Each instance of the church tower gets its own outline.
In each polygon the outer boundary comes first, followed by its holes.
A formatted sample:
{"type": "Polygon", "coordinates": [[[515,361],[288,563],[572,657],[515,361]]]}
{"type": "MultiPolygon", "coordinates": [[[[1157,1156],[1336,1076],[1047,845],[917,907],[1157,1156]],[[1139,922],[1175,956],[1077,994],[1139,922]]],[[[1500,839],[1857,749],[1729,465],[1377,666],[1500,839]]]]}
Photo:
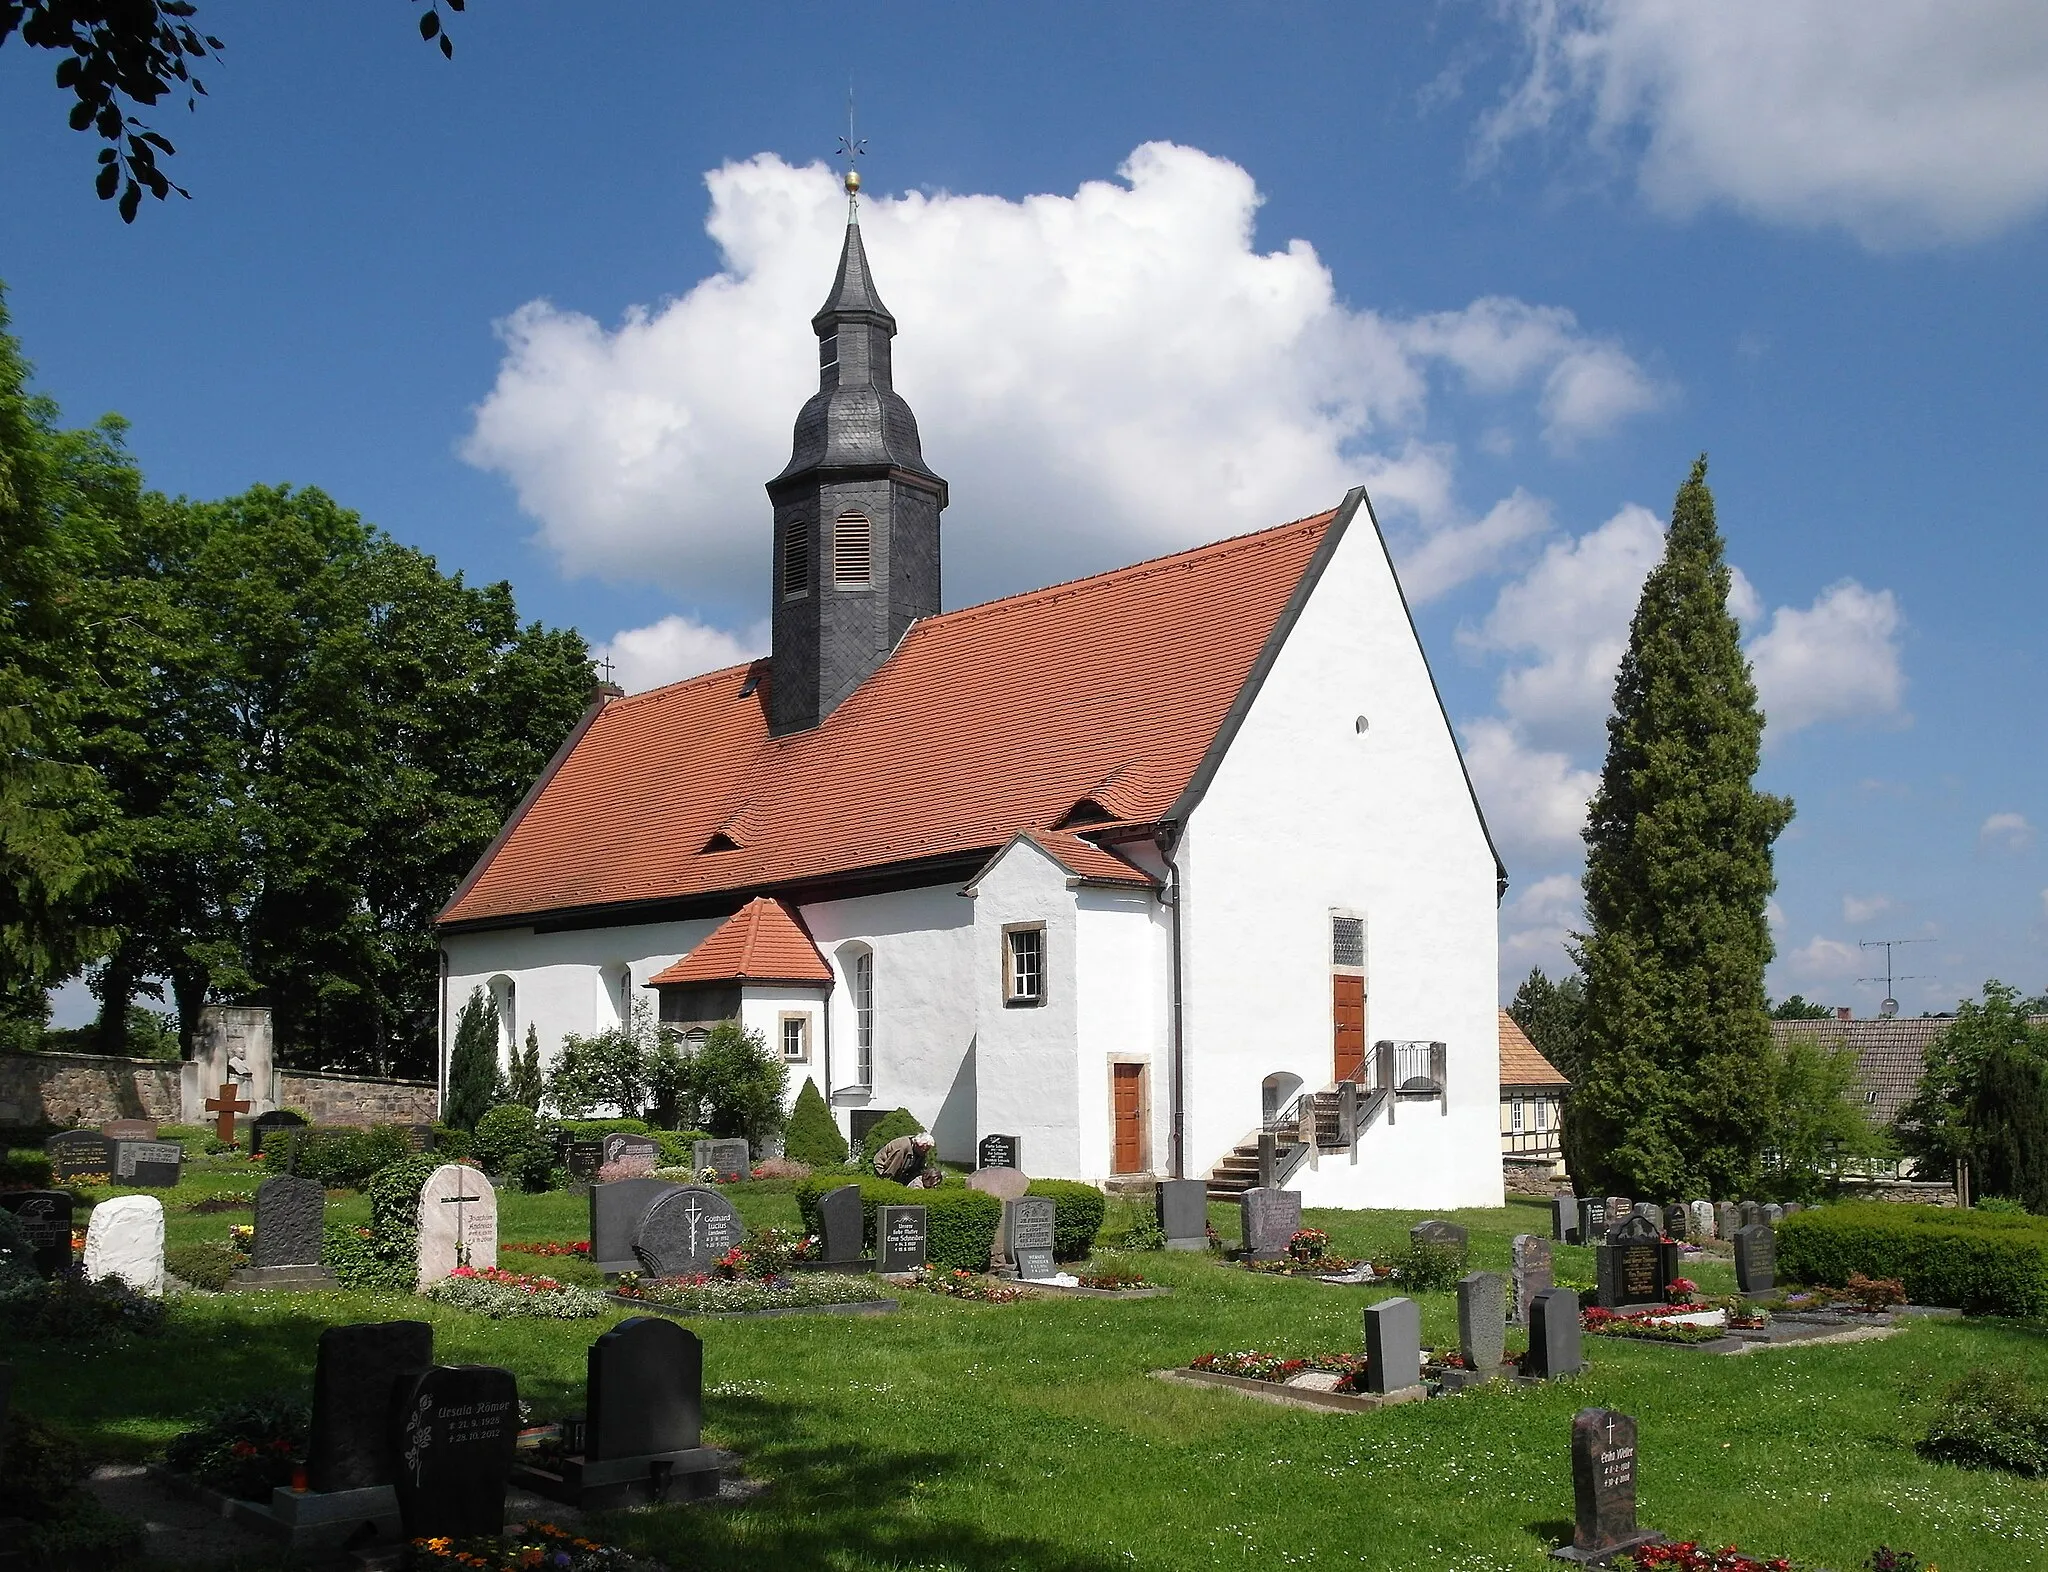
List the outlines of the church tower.
{"type": "Polygon", "coordinates": [[[772,645],[769,703],[770,732],[781,734],[817,726],[883,661],[912,622],[940,610],[940,513],[948,501],[947,485],[923,461],[915,417],[891,383],[891,343],[897,324],[874,289],[857,219],[858,175],[848,172],[849,221],[831,297],[811,322],[819,340],[820,386],[796,417],[792,459],[767,488],[773,507],[772,645]]]}

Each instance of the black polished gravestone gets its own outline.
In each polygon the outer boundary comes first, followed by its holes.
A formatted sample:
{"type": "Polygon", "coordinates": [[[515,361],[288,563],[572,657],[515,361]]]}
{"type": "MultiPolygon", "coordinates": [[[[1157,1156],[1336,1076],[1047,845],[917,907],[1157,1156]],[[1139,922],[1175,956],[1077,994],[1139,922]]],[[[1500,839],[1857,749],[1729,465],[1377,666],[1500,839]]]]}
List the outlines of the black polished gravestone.
{"type": "Polygon", "coordinates": [[[649,1209],[664,1196],[680,1191],[683,1186],[645,1176],[614,1182],[591,1185],[588,1194],[590,1261],[608,1277],[643,1270],[642,1264],[633,1251],[633,1240],[649,1209]]]}
{"type": "Polygon", "coordinates": [[[1663,1542],[1664,1535],[1640,1528],[1636,1523],[1637,1439],[1635,1419],[1610,1410],[1594,1408],[1580,1410],[1573,1419],[1572,1454],[1575,1507],[1574,1542],[1551,1552],[1556,1558],[1585,1563],[1602,1561],[1630,1547],[1663,1542]]]}
{"type": "Polygon", "coordinates": [[[1552,1196],[1552,1242],[1576,1244],[1580,1242],[1578,1235],[1579,1218],[1577,1198],[1569,1193],[1552,1196]]]}
{"type": "Polygon", "coordinates": [[[824,1265],[850,1265],[863,1261],[865,1245],[863,1205],[859,1186],[851,1184],[837,1187],[819,1197],[817,1205],[824,1265]]]}
{"type": "Polygon", "coordinates": [[[1589,1247],[1596,1246],[1604,1239],[1608,1221],[1606,1203],[1603,1198],[1581,1198],[1578,1202],[1577,1238],[1572,1242],[1589,1247]]]}
{"type": "Polygon", "coordinates": [[[1768,1224],[1760,1222],[1737,1229],[1734,1239],[1735,1265],[1738,1291],[1743,1294],[1760,1296],[1773,1293],[1775,1282],[1775,1233],[1768,1224]]]}
{"type": "Polygon", "coordinates": [[[423,1154],[433,1152],[436,1148],[436,1136],[434,1128],[431,1124],[410,1124],[402,1127],[407,1148],[413,1154],[423,1154]]]}
{"type": "Polygon", "coordinates": [[[746,1239],[746,1230],[731,1203],[714,1190],[686,1185],[656,1199],[645,1213],[633,1238],[632,1251],[645,1271],[655,1277],[708,1275],[717,1260],[746,1239]]]}
{"type": "Polygon", "coordinates": [[[603,1143],[599,1140],[563,1141],[559,1149],[561,1161],[572,1184],[589,1185],[594,1181],[604,1162],[603,1143]]]}
{"type": "Polygon", "coordinates": [[[286,1175],[273,1175],[258,1187],[255,1198],[255,1220],[249,1266],[230,1274],[229,1287],[236,1290],[282,1289],[314,1291],[335,1286],[333,1277],[320,1265],[324,1231],[325,1190],[317,1181],[286,1175]]]}
{"type": "Polygon", "coordinates": [[[1207,1183],[1201,1179],[1166,1179],[1158,1182],[1155,1201],[1158,1226],[1164,1235],[1166,1249],[1184,1251],[1206,1250],[1208,1244],[1207,1183]]]}
{"type": "Polygon", "coordinates": [[[45,1153],[51,1165],[52,1179],[59,1182],[87,1175],[111,1175],[113,1167],[113,1143],[96,1131],[73,1130],[50,1137],[45,1143],[45,1153]]]}
{"type": "Polygon", "coordinates": [[[181,1181],[184,1148],[175,1142],[117,1140],[113,1144],[113,1181],[119,1185],[147,1188],[175,1188],[181,1181]]]}
{"type": "Polygon", "coordinates": [[[1663,1233],[1676,1241],[1684,1241],[1688,1236],[1691,1220],[1688,1208],[1681,1204],[1673,1204],[1662,1208],[1661,1223],[1663,1233]]]}
{"type": "Polygon", "coordinates": [[[43,1276],[51,1276],[72,1264],[72,1235],[74,1198],[66,1191],[27,1191],[0,1194],[0,1208],[13,1212],[32,1251],[35,1268],[43,1276]]]}
{"type": "Polygon", "coordinates": [[[601,1140],[602,1164],[608,1165],[629,1157],[645,1158],[652,1166],[660,1163],[660,1149],[658,1143],[647,1135],[614,1131],[606,1134],[601,1140]]]}
{"type": "Polygon", "coordinates": [[[926,1264],[929,1260],[927,1211],[923,1205],[886,1205],[879,1208],[876,1228],[879,1269],[882,1274],[909,1273],[926,1264]]]}
{"type": "Polygon", "coordinates": [[[997,1168],[1021,1168],[1021,1143],[1018,1135],[990,1134],[980,1140],[977,1150],[977,1166],[982,1169],[997,1168]]]}
{"type": "Polygon", "coordinates": [[[1522,1371],[1526,1378],[1547,1379],[1576,1374],[1584,1368],[1581,1304],[1576,1290],[1553,1286],[1534,1295],[1529,1305],[1530,1345],[1522,1371]]]}
{"type": "Polygon", "coordinates": [[[486,1365],[435,1366],[399,1382],[393,1399],[392,1444],[398,1463],[394,1484],[402,1525],[407,1538],[498,1536],[504,1528],[505,1497],[515,1459],[519,1420],[516,1378],[510,1370],[486,1365]]]}
{"type": "Polygon", "coordinates": [[[1637,1304],[1661,1304],[1667,1299],[1667,1287],[1675,1275],[1676,1246],[1663,1243],[1659,1228],[1641,1217],[1632,1216],[1609,1232],[1606,1241],[1596,1248],[1597,1304],[1608,1309],[1637,1304]]]}
{"type": "Polygon", "coordinates": [[[1055,1243],[1056,1205],[1051,1198],[1025,1195],[1005,1202],[1003,1218],[1004,1240],[1007,1257],[1013,1264],[1019,1278],[1025,1280],[1045,1280],[1055,1276],[1055,1243]]]}
{"type": "Polygon", "coordinates": [[[318,1338],[307,1460],[308,1483],[315,1492],[337,1492],[392,1485],[396,1468],[389,1423],[394,1389],[400,1377],[413,1375],[432,1364],[433,1332],[430,1323],[412,1320],[328,1327],[318,1338]]]}
{"type": "Polygon", "coordinates": [[[291,1136],[290,1132],[307,1127],[309,1122],[305,1116],[288,1109],[277,1109],[258,1115],[250,1125],[250,1153],[252,1158],[265,1154],[265,1142],[273,1137],[280,1137],[273,1144],[273,1154],[265,1162],[274,1162],[276,1149],[290,1151],[296,1138],[291,1136]]]}

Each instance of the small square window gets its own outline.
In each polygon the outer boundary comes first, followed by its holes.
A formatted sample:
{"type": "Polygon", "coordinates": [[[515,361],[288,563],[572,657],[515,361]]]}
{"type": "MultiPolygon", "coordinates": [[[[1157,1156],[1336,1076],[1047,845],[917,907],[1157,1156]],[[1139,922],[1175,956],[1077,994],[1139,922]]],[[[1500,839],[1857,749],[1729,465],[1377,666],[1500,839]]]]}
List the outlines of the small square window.
{"type": "Polygon", "coordinates": [[[1032,1006],[1042,1004],[1044,1000],[1044,929],[1042,925],[1013,927],[1005,931],[1005,1001],[1007,1005],[1032,1006]]]}
{"type": "Polygon", "coordinates": [[[810,1016],[804,1013],[786,1013],[781,1018],[781,1036],[782,1056],[785,1062],[796,1063],[809,1061],[810,1016]]]}

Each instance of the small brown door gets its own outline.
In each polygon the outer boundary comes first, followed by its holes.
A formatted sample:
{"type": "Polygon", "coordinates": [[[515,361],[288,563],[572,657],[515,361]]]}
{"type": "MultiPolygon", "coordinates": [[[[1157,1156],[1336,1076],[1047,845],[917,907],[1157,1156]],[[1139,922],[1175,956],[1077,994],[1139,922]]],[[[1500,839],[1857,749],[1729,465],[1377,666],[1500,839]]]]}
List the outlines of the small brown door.
{"type": "Polygon", "coordinates": [[[1144,1066],[1139,1064],[1115,1064],[1113,1070],[1113,1171],[1120,1174],[1138,1172],[1143,1170],[1143,1132],[1142,1123],[1144,1066]]]}
{"type": "Polygon", "coordinates": [[[1333,976],[1334,992],[1333,1012],[1334,1026],[1334,1079],[1339,1082],[1347,1080],[1363,1081],[1365,1059],[1365,987],[1363,977],[1340,974],[1333,976]]]}

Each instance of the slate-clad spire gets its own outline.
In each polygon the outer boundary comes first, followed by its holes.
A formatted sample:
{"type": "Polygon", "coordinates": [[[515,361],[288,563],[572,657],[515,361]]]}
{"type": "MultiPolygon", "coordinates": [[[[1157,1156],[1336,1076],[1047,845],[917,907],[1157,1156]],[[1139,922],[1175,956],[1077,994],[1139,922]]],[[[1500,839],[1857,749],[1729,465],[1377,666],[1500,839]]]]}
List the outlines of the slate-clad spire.
{"type": "Polygon", "coordinates": [[[947,485],[923,460],[915,416],[892,385],[891,344],[897,325],[876,290],[856,216],[851,215],[830,297],[811,322],[820,344],[820,386],[798,414],[790,463],[767,487],[774,508],[773,651],[768,700],[771,729],[779,733],[817,725],[885,659],[912,621],[940,610],[939,513],[947,504],[947,485]]]}

